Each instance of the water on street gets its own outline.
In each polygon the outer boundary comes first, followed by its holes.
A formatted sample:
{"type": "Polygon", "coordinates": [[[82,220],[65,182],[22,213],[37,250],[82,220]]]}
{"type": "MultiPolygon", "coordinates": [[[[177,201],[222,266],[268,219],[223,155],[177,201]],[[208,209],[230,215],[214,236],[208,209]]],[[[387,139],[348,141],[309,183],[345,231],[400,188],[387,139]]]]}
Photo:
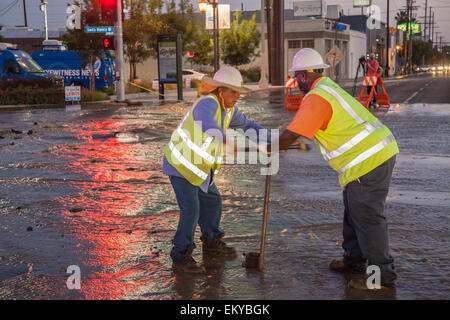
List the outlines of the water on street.
{"type": "MultiPolygon", "coordinates": [[[[168,178],[162,175],[162,149],[189,106],[187,102],[133,107],[84,107],[80,109],[49,109],[1,112],[0,121],[0,299],[385,299],[450,299],[449,223],[450,199],[450,104],[393,104],[389,112],[377,112],[376,116],[392,130],[400,148],[385,212],[389,223],[391,253],[395,260],[398,276],[396,295],[387,297],[376,293],[361,293],[347,289],[344,277],[329,270],[328,265],[331,260],[341,258],[343,203],[337,175],[320,156],[315,147],[308,153],[295,151],[280,155],[280,172],[272,177],[264,273],[242,268],[243,252],[259,251],[265,177],[259,174],[261,165],[225,165],[215,180],[223,198],[222,226],[226,233],[226,242],[238,250],[239,256],[233,260],[223,261],[202,256],[198,231],[194,258],[206,266],[207,276],[181,276],[173,274],[169,254],[178,219],[178,205],[168,178]],[[81,290],[68,290],[66,283],[68,266],[77,265],[81,271],[81,290]]],[[[240,110],[267,128],[285,128],[294,114],[284,112],[283,96],[278,92],[250,94],[239,101],[240,110]]]]}

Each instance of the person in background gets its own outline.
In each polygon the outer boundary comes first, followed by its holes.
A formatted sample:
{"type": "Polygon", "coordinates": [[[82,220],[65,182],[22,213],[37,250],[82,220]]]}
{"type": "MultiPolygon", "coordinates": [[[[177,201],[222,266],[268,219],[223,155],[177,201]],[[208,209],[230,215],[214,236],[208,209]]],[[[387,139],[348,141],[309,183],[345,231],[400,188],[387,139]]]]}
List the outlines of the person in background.
{"type": "MultiPolygon", "coordinates": [[[[367,67],[367,71],[366,76],[378,76],[380,67],[379,63],[376,59],[376,57],[375,53],[371,53],[370,56],[370,60],[367,60],[366,63],[367,67]]],[[[375,91],[371,104],[372,106],[376,107],[378,106],[376,101],[375,94],[376,92],[377,94],[377,88],[375,85],[375,91]]],[[[371,94],[370,93],[372,89],[372,86],[368,86],[367,89],[367,94],[371,94]]]]}

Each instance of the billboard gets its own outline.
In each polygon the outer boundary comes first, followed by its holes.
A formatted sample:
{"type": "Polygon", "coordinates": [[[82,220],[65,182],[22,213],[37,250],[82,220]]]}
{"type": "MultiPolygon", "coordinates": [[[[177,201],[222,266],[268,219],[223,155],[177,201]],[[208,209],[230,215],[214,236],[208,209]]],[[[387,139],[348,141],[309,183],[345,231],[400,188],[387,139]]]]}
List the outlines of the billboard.
{"type": "MultiPolygon", "coordinates": [[[[228,4],[220,4],[218,5],[219,25],[219,29],[229,29],[230,27],[230,5],[228,4]]],[[[213,9],[211,5],[207,5],[206,16],[206,30],[210,30],[214,29],[213,20],[214,16],[213,15],[213,9]]]]}
{"type": "Polygon", "coordinates": [[[294,16],[322,16],[322,9],[323,5],[322,0],[317,0],[313,1],[304,1],[294,2],[293,4],[294,12],[294,16]]]}
{"type": "MultiPolygon", "coordinates": [[[[421,33],[421,25],[418,23],[410,23],[410,34],[414,34],[421,33]]],[[[405,32],[406,32],[408,27],[407,28],[407,23],[403,23],[398,25],[397,24],[397,29],[401,30],[405,32]]]]}
{"type": "Polygon", "coordinates": [[[353,2],[353,6],[354,8],[359,7],[367,7],[371,6],[371,0],[354,0],[353,2]]]}

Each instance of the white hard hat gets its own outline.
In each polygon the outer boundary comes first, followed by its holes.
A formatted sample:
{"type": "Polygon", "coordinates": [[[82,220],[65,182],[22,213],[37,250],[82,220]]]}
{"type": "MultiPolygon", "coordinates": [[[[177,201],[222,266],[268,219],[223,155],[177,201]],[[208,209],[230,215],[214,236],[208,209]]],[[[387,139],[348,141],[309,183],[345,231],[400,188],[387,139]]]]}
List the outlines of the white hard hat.
{"type": "Polygon", "coordinates": [[[329,65],[324,63],[323,59],[319,52],[313,49],[309,48],[304,48],[297,52],[293,59],[292,67],[289,71],[293,72],[297,71],[308,70],[320,69],[325,68],[329,68],[329,65]]]}
{"type": "Polygon", "coordinates": [[[221,69],[217,71],[212,79],[206,76],[201,80],[210,86],[217,87],[227,87],[241,93],[246,93],[252,90],[243,86],[243,80],[240,72],[235,68],[230,66],[226,66],[221,68],[221,69]]]}

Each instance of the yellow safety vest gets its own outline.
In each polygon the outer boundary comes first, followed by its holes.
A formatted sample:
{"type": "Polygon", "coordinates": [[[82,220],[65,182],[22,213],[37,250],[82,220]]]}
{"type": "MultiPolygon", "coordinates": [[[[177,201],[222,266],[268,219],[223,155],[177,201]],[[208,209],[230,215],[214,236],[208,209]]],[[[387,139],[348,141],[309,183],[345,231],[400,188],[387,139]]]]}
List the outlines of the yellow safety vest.
{"type": "Polygon", "coordinates": [[[308,94],[316,94],[330,103],[333,113],[326,129],[318,131],[315,135],[315,139],[321,154],[331,167],[339,173],[339,181],[341,186],[345,186],[350,182],[364,175],[383,163],[399,152],[396,141],[390,130],[384,125],[354,98],[340,87],[328,77],[320,78],[315,86],[308,94]]]}
{"type": "Polygon", "coordinates": [[[223,142],[203,131],[201,125],[195,122],[193,116],[194,110],[197,106],[199,102],[205,99],[213,99],[217,104],[214,118],[217,122],[218,126],[222,128],[224,132],[228,128],[234,113],[234,107],[228,112],[222,127],[222,117],[221,108],[216,96],[210,95],[198,99],[187,113],[177,128],[172,134],[171,139],[163,150],[167,160],[171,165],[193,185],[198,186],[202,184],[207,178],[211,168],[216,175],[219,171],[223,153],[223,142]]]}

